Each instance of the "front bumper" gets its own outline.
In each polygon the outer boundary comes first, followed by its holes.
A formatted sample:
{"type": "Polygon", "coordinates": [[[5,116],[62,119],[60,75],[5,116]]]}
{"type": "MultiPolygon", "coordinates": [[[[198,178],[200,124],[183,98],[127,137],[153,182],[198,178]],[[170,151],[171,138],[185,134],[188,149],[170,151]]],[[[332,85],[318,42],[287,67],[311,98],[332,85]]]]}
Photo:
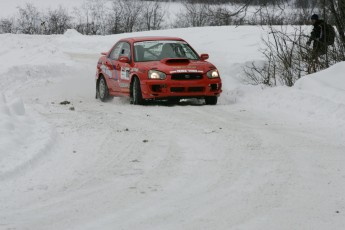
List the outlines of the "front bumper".
{"type": "Polygon", "coordinates": [[[220,78],[212,79],[208,79],[196,80],[182,80],[182,81],[166,79],[167,80],[147,80],[141,81],[141,87],[142,95],[144,99],[160,99],[172,97],[179,98],[201,98],[209,96],[219,96],[222,91],[222,84],[220,78]]]}

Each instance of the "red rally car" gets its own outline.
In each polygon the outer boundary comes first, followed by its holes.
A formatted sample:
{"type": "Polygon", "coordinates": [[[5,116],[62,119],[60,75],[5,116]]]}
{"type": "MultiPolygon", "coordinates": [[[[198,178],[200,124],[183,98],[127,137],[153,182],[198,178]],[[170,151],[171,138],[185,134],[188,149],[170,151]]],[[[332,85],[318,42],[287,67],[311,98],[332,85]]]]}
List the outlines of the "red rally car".
{"type": "Polygon", "coordinates": [[[97,64],[96,83],[96,98],[105,101],[115,96],[125,96],[130,97],[133,104],[142,104],[147,100],[167,100],[173,102],[177,102],[181,99],[188,98],[204,98],[206,104],[213,105],[217,104],[217,100],[222,90],[222,85],[219,73],[216,67],[212,64],[206,61],[210,55],[206,54],[198,55],[195,51],[187,42],[180,38],[170,37],[134,37],[122,39],[115,44],[108,53],[103,53],[97,64]]]}

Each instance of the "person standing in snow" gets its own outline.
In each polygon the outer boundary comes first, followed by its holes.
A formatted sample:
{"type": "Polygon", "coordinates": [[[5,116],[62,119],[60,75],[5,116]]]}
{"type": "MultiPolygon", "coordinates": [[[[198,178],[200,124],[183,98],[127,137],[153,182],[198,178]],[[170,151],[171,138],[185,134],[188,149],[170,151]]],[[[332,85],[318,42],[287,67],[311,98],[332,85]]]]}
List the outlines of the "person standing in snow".
{"type": "Polygon", "coordinates": [[[325,30],[326,24],[323,20],[319,20],[319,15],[315,14],[311,16],[311,21],[313,25],[313,29],[310,35],[309,39],[306,44],[309,47],[313,41],[313,46],[311,52],[311,54],[308,61],[308,67],[307,71],[309,74],[315,72],[317,72],[317,68],[319,68],[320,62],[319,63],[319,58],[321,55],[325,55],[327,52],[328,44],[326,43],[325,30]]]}
{"type": "Polygon", "coordinates": [[[324,30],[325,32],[325,23],[323,20],[319,20],[319,15],[315,14],[311,16],[311,20],[313,25],[314,26],[306,46],[310,46],[312,41],[313,43],[312,56],[312,60],[314,60],[318,58],[318,57],[327,53],[327,49],[328,45],[325,41],[326,40],[324,30]]]}

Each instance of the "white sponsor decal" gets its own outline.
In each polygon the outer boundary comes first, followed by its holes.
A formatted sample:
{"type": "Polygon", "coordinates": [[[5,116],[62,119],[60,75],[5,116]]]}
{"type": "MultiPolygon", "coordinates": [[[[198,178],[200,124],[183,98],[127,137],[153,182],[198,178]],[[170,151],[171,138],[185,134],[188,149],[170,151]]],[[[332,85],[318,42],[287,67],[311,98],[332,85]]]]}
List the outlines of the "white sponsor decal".
{"type": "Polygon", "coordinates": [[[129,80],[130,68],[126,67],[121,67],[121,79],[129,80]]]}
{"type": "Polygon", "coordinates": [[[169,72],[172,73],[203,73],[203,71],[201,70],[187,69],[189,70],[180,69],[178,70],[174,70],[169,72]]]}
{"type": "Polygon", "coordinates": [[[121,83],[119,84],[121,88],[129,88],[130,85],[127,83],[121,83]]]}

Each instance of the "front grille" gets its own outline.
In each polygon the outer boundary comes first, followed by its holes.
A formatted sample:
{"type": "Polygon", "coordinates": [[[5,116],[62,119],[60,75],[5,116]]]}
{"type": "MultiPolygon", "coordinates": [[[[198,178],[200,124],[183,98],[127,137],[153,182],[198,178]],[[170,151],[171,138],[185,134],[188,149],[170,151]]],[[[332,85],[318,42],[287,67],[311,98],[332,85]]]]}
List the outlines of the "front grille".
{"type": "Polygon", "coordinates": [[[203,92],[204,91],[204,87],[189,87],[188,90],[190,92],[203,92]]]}
{"type": "Polygon", "coordinates": [[[185,90],[185,88],[183,87],[171,87],[170,91],[173,92],[184,92],[185,90]]]}
{"type": "Polygon", "coordinates": [[[172,74],[171,79],[174,80],[199,80],[203,78],[203,75],[200,73],[180,73],[176,74],[172,74]]]}
{"type": "Polygon", "coordinates": [[[187,87],[189,88],[181,87],[171,87],[170,90],[172,92],[204,92],[205,90],[205,88],[203,87],[187,87]]]}

